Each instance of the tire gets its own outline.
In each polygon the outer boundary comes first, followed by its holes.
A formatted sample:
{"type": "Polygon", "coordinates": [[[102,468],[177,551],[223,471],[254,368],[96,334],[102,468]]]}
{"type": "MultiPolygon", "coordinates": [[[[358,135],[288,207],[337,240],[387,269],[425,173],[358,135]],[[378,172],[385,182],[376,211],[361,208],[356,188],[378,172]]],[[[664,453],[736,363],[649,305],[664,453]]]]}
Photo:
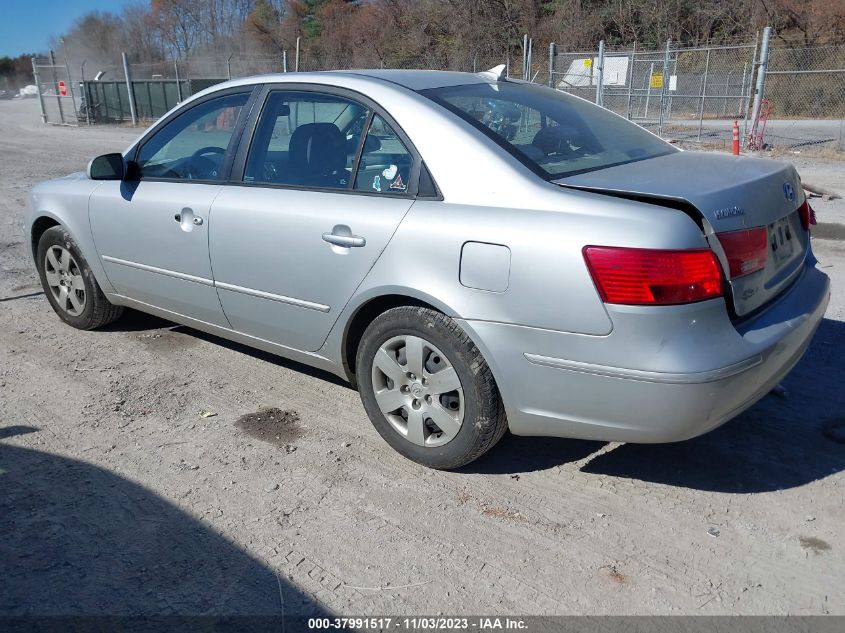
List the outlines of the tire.
{"type": "Polygon", "coordinates": [[[378,316],[365,330],[357,352],[356,371],[359,390],[364,407],[377,431],[397,452],[416,462],[435,469],[455,469],[472,462],[492,448],[507,431],[507,421],[501,399],[491,371],[477,347],[460,327],[449,317],[428,308],[405,306],[391,309],[378,316]]]}
{"type": "Polygon", "coordinates": [[[65,229],[60,226],[54,226],[44,232],[38,243],[36,257],[36,265],[44,292],[53,309],[64,322],[78,329],[91,330],[107,325],[120,317],[124,307],[111,304],[106,298],[98,284],[88,264],[76,244],[65,229]]]}

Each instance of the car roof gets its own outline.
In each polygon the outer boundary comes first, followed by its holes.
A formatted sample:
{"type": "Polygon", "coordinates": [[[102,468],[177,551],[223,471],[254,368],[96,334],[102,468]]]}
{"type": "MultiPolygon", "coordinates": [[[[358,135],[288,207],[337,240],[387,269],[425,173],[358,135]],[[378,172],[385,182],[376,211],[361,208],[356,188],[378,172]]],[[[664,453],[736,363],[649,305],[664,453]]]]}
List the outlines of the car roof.
{"type": "Polygon", "coordinates": [[[483,75],[463,72],[427,70],[357,69],[349,70],[313,71],[294,73],[270,73],[237,79],[210,87],[209,92],[227,87],[260,83],[283,83],[292,82],[321,83],[329,79],[355,78],[376,83],[388,83],[414,91],[443,87],[490,82],[491,80],[483,75]]]}
{"type": "Polygon", "coordinates": [[[485,79],[477,74],[465,72],[430,70],[369,69],[334,71],[340,74],[351,74],[383,80],[400,85],[415,91],[443,87],[480,83],[484,83],[485,79]]]}

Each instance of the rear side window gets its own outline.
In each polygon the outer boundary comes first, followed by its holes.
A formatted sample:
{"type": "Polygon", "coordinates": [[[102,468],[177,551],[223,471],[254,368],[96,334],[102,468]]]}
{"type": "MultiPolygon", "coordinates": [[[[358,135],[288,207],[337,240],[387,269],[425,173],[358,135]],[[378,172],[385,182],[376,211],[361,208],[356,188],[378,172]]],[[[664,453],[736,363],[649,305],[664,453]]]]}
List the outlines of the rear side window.
{"type": "Polygon", "coordinates": [[[640,127],[596,105],[548,87],[502,81],[494,84],[481,83],[425,90],[421,93],[444,106],[473,125],[540,175],[550,180],[668,154],[679,150],[640,127]]]}
{"type": "Polygon", "coordinates": [[[249,93],[238,93],[211,99],[187,110],[168,123],[141,146],[136,160],[141,170],[141,177],[181,180],[220,180],[223,176],[222,169],[224,157],[229,145],[239,114],[249,98],[249,93]]]}
{"type": "Polygon", "coordinates": [[[354,188],[359,191],[400,194],[407,192],[413,165],[413,157],[393,129],[380,116],[375,115],[368,130],[355,181],[354,188]]]}
{"type": "Polygon", "coordinates": [[[349,189],[354,163],[364,126],[369,118],[369,110],[361,104],[339,96],[309,92],[279,91],[270,94],[261,113],[249,151],[244,176],[244,182],[296,186],[325,189],[349,189]]]}

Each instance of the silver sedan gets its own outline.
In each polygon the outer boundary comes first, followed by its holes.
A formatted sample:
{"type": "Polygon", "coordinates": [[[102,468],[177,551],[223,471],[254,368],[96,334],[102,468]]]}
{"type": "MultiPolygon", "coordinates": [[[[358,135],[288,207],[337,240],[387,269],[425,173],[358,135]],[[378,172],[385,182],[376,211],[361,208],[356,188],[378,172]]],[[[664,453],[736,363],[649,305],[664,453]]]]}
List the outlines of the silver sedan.
{"type": "Polygon", "coordinates": [[[814,218],[795,170],[784,162],[680,151],[647,131],[599,107],[549,88],[507,79],[496,69],[479,74],[421,71],[361,71],[269,75],[222,83],[185,101],[145,132],[128,150],[92,159],[86,172],[39,184],[29,196],[26,235],[47,297],[59,317],[73,327],[91,329],[106,325],[129,307],[333,372],[356,385],[372,424],[389,444],[408,458],[435,468],[458,468],[488,451],[505,433],[633,442],[666,442],[687,439],[713,429],[753,404],[787,374],[805,352],[829,300],[829,280],[816,266],[809,235],[814,218]]]}

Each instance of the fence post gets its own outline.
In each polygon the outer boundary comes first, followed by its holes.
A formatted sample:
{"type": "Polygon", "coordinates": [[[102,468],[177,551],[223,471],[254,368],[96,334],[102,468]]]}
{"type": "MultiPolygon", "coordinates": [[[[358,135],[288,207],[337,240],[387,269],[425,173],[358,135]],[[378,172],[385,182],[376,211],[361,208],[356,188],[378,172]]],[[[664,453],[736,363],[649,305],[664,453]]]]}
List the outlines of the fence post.
{"type": "Polygon", "coordinates": [[[552,41],[549,46],[549,76],[548,83],[549,87],[554,87],[554,81],[553,77],[554,73],[555,46],[556,44],[552,41]]]}
{"type": "Polygon", "coordinates": [[[531,74],[532,65],[533,57],[533,38],[529,38],[528,45],[527,61],[526,78],[527,81],[533,81],[531,74]]]}
{"type": "Polygon", "coordinates": [[[677,81],[677,66],[678,62],[679,52],[676,52],[675,57],[673,61],[673,69],[671,74],[669,77],[669,83],[667,89],[668,103],[667,114],[666,116],[667,120],[671,120],[672,115],[673,97],[671,86],[671,82],[672,76],[676,76],[676,83],[677,81]]]}
{"type": "Polygon", "coordinates": [[[87,59],[80,64],[80,77],[82,88],[82,94],[80,98],[80,105],[84,98],[85,104],[86,122],[89,127],[91,124],[91,119],[90,115],[91,109],[91,95],[85,80],[85,64],[87,63],[87,59]]]}
{"type": "Polygon", "coordinates": [[[600,106],[603,106],[603,70],[604,62],[605,42],[602,38],[599,43],[598,58],[597,79],[595,103],[600,106]]]}
{"type": "Polygon", "coordinates": [[[522,79],[527,81],[527,70],[526,70],[528,55],[528,34],[524,34],[523,40],[522,57],[522,79]]]}
{"type": "Polygon", "coordinates": [[[645,103],[645,108],[644,119],[648,120],[648,114],[649,106],[651,91],[651,78],[654,74],[654,62],[652,62],[650,66],[649,76],[646,81],[647,85],[647,91],[645,103]]]}
{"type": "Polygon", "coordinates": [[[628,89],[626,113],[626,118],[631,121],[632,102],[633,90],[634,68],[636,52],[637,42],[635,41],[633,45],[633,49],[631,55],[630,70],[628,82],[628,89]]]}
{"type": "Polygon", "coordinates": [[[286,50],[287,49],[283,50],[282,62],[283,72],[286,73],[288,72],[287,65],[287,54],[286,50]]]}
{"type": "Polygon", "coordinates": [[[40,104],[42,123],[47,123],[48,121],[43,97],[41,88],[41,84],[39,76],[35,57],[31,58],[34,79],[40,104]]]}
{"type": "Polygon", "coordinates": [[[233,53],[230,53],[226,60],[227,72],[227,80],[231,80],[232,76],[231,75],[231,64],[230,64],[233,53]]]}
{"type": "Polygon", "coordinates": [[[711,53],[711,49],[708,47],[707,52],[701,97],[699,116],[699,124],[697,140],[700,142],[702,133],[703,121],[703,112],[705,107],[705,103],[707,86],[709,66],[711,53]]]}
{"type": "Polygon", "coordinates": [[[752,111],[750,136],[755,135],[757,124],[757,119],[759,115],[760,105],[764,94],[766,75],[769,57],[769,48],[772,31],[772,27],[766,26],[763,31],[762,41],[760,51],[760,58],[757,71],[757,82],[752,111]]]}
{"type": "Polygon", "coordinates": [[[179,75],[178,62],[177,60],[174,61],[175,81],[176,79],[177,96],[178,102],[181,103],[183,99],[180,79],[179,75]]]}
{"type": "Polygon", "coordinates": [[[754,78],[754,71],[757,55],[757,50],[760,36],[760,32],[756,30],[755,37],[755,42],[751,59],[751,72],[748,77],[748,93],[743,92],[743,98],[744,102],[743,107],[743,134],[742,139],[743,147],[749,137],[748,130],[748,124],[749,110],[751,103],[753,76],[754,78]]]}
{"type": "Polygon", "coordinates": [[[56,72],[56,65],[54,51],[50,49],[50,57],[51,71],[53,80],[53,84],[56,96],[59,115],[61,123],[65,125],[65,121],[61,98],[58,87],[58,78],[56,72]]]}
{"type": "Polygon", "coordinates": [[[67,57],[65,54],[65,65],[67,77],[68,86],[68,90],[69,90],[77,125],[79,124],[79,115],[78,110],[76,105],[75,92],[73,86],[73,82],[71,76],[70,65],[67,57]]]}
{"type": "Polygon", "coordinates": [[[669,68],[669,57],[671,45],[671,39],[667,40],[664,58],[662,74],[660,106],[658,125],[658,135],[661,135],[665,117],[667,83],[669,68]]]}
{"type": "Polygon", "coordinates": [[[299,35],[296,40],[296,47],[295,58],[294,71],[299,73],[300,53],[300,39],[299,35]]]}
{"type": "Polygon", "coordinates": [[[128,59],[126,52],[122,52],[122,59],[125,77],[128,94],[128,98],[132,123],[133,127],[137,125],[137,116],[133,83],[131,79],[130,70],[128,59]]]}

